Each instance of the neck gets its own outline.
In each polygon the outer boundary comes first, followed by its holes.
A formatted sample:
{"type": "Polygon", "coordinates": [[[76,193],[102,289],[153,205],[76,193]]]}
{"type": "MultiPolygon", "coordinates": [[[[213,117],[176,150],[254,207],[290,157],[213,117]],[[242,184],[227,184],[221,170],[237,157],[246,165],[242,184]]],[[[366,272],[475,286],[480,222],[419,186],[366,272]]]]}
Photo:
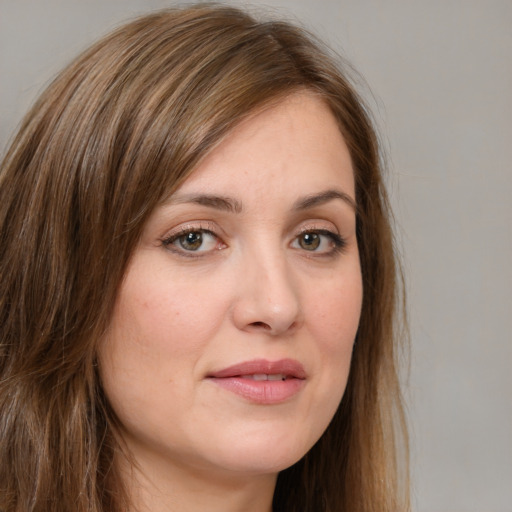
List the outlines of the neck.
{"type": "Polygon", "coordinates": [[[123,481],[132,505],[128,512],[176,512],[185,510],[189,512],[256,512],[272,512],[272,501],[277,475],[240,474],[231,472],[222,472],[181,466],[161,460],[142,461],[138,459],[136,465],[130,464],[126,458],[119,462],[123,481]]]}

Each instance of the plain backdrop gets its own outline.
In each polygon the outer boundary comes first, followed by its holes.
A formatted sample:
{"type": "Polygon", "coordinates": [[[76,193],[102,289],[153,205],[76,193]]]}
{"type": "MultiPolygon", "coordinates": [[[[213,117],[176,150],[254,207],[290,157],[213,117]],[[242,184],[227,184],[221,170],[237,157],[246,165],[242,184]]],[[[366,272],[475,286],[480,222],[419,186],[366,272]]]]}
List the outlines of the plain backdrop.
{"type": "MultiPolygon", "coordinates": [[[[412,354],[407,396],[412,443],[413,503],[418,512],[512,512],[512,207],[512,0],[268,0],[251,5],[266,5],[278,15],[301,21],[353,63],[361,74],[362,93],[368,98],[382,133],[389,164],[388,181],[397,218],[399,238],[405,262],[412,338],[412,354]]],[[[51,77],[80,50],[109,30],[136,14],[172,5],[164,0],[0,0],[0,152],[4,153],[8,140],[26,110],[51,77]]]]}

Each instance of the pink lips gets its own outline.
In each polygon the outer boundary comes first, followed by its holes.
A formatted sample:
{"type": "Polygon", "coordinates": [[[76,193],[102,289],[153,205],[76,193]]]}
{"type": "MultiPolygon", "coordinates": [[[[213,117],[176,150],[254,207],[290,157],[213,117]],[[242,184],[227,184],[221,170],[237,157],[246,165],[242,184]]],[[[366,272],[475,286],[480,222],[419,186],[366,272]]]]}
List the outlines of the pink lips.
{"type": "Polygon", "coordinates": [[[275,404],[283,402],[290,398],[300,391],[305,381],[306,373],[303,367],[298,361],[291,359],[284,359],[272,362],[262,359],[240,363],[210,374],[208,378],[218,385],[248,400],[258,404],[275,404]]]}

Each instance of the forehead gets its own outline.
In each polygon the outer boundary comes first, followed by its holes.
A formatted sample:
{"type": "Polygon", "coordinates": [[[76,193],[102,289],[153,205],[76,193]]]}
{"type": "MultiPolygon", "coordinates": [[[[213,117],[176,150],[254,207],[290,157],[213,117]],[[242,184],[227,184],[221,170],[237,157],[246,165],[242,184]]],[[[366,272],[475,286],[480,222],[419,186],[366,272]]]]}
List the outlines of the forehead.
{"type": "Polygon", "coordinates": [[[350,154],[333,114],[321,98],[309,92],[301,92],[289,96],[249,117],[236,126],[202,161],[177,191],[176,195],[195,193],[217,193],[222,194],[238,192],[242,195],[267,195],[278,191],[307,187],[315,189],[323,189],[337,186],[354,199],[354,178],[350,154]]]}

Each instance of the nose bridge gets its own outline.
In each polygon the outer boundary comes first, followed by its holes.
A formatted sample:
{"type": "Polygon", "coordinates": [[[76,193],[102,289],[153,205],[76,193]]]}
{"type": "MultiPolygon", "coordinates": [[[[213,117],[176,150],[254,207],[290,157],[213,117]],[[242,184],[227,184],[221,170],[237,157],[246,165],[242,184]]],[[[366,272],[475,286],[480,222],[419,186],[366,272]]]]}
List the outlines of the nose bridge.
{"type": "Polygon", "coordinates": [[[238,314],[239,326],[248,329],[261,328],[272,334],[281,334],[296,326],[300,319],[301,307],[297,284],[289,262],[286,256],[286,251],[279,243],[267,241],[249,246],[244,252],[241,270],[241,293],[238,306],[238,314]]]}

